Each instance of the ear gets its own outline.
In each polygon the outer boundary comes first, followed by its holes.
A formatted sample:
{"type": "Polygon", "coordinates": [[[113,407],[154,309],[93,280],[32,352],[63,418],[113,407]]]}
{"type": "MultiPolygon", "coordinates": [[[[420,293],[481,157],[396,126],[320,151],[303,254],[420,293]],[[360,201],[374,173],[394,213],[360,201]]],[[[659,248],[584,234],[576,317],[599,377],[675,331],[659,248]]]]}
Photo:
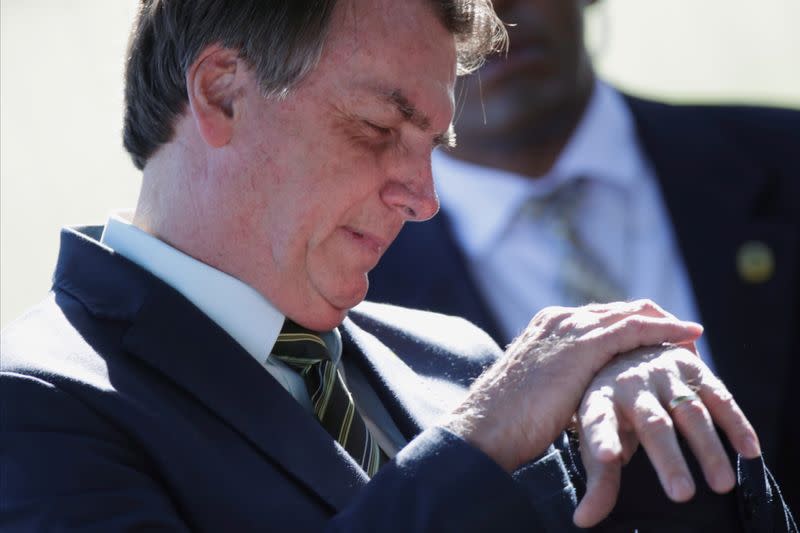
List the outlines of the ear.
{"type": "Polygon", "coordinates": [[[235,104],[241,93],[239,85],[242,78],[243,65],[236,51],[216,45],[212,45],[203,50],[187,72],[186,83],[190,109],[202,137],[208,145],[218,148],[226,145],[232,137],[235,118],[235,104]]]}

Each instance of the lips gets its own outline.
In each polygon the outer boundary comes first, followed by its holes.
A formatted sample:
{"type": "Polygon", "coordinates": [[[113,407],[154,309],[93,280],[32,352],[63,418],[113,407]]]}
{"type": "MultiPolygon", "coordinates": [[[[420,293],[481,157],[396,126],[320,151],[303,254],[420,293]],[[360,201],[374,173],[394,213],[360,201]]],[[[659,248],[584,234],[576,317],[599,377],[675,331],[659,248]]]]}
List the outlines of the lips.
{"type": "Polygon", "coordinates": [[[360,246],[373,253],[377,254],[378,256],[382,255],[392,240],[387,239],[383,239],[373,234],[362,231],[359,229],[351,227],[345,227],[344,230],[349,234],[350,238],[360,246]]]}

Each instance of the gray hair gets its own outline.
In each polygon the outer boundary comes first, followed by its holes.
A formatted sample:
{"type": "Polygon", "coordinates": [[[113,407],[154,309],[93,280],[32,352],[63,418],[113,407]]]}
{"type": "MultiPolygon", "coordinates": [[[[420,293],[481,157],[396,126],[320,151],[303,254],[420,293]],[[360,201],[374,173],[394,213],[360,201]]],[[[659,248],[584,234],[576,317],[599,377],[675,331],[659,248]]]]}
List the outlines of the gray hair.
{"type": "MultiPolygon", "coordinates": [[[[283,95],[317,64],[326,38],[332,13],[338,0],[142,0],[129,44],[125,80],[125,110],[123,143],[137,168],[142,169],[155,151],[173,137],[175,119],[183,113],[188,102],[185,74],[202,50],[215,42],[237,51],[254,69],[265,96],[283,95]]],[[[495,14],[490,0],[430,0],[432,7],[446,28],[456,37],[458,74],[468,73],[479,67],[487,54],[506,47],[507,39],[505,28],[495,14]]]]}

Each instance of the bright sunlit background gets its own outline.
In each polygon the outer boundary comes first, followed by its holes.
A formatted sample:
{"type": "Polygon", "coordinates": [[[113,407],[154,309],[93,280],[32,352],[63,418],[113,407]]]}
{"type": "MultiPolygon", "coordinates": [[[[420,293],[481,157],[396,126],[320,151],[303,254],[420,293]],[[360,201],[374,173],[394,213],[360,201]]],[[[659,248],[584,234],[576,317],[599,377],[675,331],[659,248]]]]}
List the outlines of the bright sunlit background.
{"type": "MultiPolygon", "coordinates": [[[[57,252],[59,228],[64,225],[104,221],[110,209],[135,205],[139,177],[121,146],[123,60],[129,28],[136,10],[136,0],[0,0],[0,325],[4,325],[47,294],[57,252]]],[[[796,28],[800,15],[799,0],[604,0],[589,10],[588,34],[600,73],[628,91],[671,100],[734,101],[800,107],[800,35],[796,28]]]]}

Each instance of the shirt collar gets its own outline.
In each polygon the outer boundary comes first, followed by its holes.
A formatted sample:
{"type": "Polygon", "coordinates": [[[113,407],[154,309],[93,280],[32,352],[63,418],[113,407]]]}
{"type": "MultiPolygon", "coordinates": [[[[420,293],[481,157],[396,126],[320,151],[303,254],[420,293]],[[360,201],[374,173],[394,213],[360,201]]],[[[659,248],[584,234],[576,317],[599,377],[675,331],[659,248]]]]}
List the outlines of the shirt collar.
{"type": "Polygon", "coordinates": [[[489,252],[525,201],[532,197],[545,195],[564,182],[581,177],[601,181],[627,189],[643,173],[644,165],[639,149],[632,116],[622,96],[611,87],[597,80],[586,110],[574,132],[552,169],[545,175],[536,178],[467,162],[452,157],[440,150],[435,151],[433,157],[434,176],[443,209],[451,217],[455,231],[468,256],[475,257],[489,252]]]}
{"type": "Polygon", "coordinates": [[[121,255],[147,270],[182,294],[225,331],[260,363],[264,364],[284,322],[284,315],[252,287],[233,277],[185,254],[133,225],[130,221],[130,212],[119,212],[111,215],[104,229],[101,242],[121,255]]]}
{"type": "Polygon", "coordinates": [[[447,212],[453,224],[454,229],[468,256],[482,255],[500,235],[520,206],[531,194],[534,185],[530,179],[514,173],[461,161],[445,154],[440,150],[436,150],[433,155],[434,179],[443,210],[447,212]]]}

